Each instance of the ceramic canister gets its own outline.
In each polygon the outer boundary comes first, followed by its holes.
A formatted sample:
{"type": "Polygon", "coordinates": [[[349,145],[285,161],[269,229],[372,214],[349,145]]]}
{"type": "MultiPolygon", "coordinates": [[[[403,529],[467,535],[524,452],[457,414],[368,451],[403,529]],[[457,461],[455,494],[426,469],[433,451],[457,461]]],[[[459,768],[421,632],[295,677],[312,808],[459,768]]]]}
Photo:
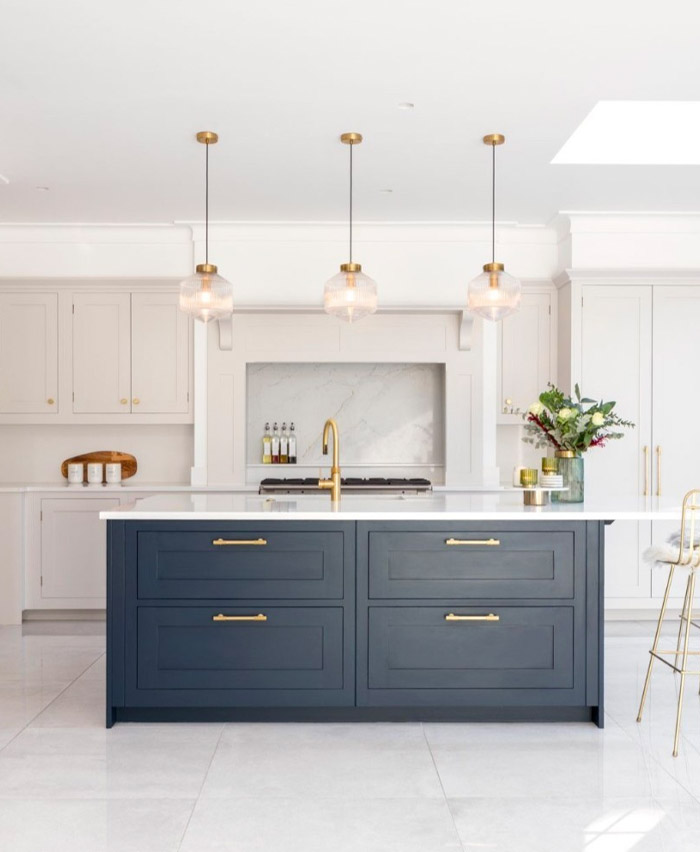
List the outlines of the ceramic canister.
{"type": "Polygon", "coordinates": [[[84,467],[82,463],[70,463],[67,467],[67,476],[69,485],[82,485],[84,476],[84,467]]]}
{"type": "Polygon", "coordinates": [[[87,477],[89,485],[101,485],[103,480],[103,463],[92,462],[87,464],[87,477]]]}
{"type": "Polygon", "coordinates": [[[121,483],[122,477],[122,468],[121,463],[105,463],[105,479],[108,484],[117,484],[121,483]]]}

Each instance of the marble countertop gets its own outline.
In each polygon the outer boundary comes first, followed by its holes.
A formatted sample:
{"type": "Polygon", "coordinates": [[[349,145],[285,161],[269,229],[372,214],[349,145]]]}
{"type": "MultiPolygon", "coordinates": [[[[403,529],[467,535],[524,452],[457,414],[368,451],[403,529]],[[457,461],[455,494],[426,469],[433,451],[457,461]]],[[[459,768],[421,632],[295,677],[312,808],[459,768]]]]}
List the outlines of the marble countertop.
{"type": "Polygon", "coordinates": [[[482,520],[680,520],[680,502],[654,498],[589,500],[582,504],[553,504],[541,507],[524,506],[522,494],[513,492],[473,493],[444,491],[425,495],[345,495],[338,504],[332,504],[327,495],[288,495],[272,497],[246,493],[170,493],[143,499],[116,509],[99,513],[103,520],[238,520],[251,521],[274,520],[319,521],[328,520],[453,520],[457,521],[482,520]]]}

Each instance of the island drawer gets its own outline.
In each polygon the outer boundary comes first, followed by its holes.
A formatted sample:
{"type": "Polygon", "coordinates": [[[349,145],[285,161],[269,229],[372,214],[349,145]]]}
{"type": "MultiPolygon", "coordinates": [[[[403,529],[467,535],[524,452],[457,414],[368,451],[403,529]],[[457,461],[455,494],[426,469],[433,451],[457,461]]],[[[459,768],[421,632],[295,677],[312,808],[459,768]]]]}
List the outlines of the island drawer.
{"type": "MultiPolygon", "coordinates": [[[[138,609],[137,690],[193,690],[191,699],[206,704],[205,692],[215,690],[253,691],[300,690],[334,690],[343,688],[343,607],[267,607],[262,603],[245,607],[142,607],[138,609]]],[[[271,699],[259,696],[254,703],[265,705],[271,699]]]]}
{"type": "Polygon", "coordinates": [[[344,532],[340,531],[310,531],[222,530],[209,531],[139,531],[137,540],[138,598],[144,599],[338,599],[343,597],[344,532]]]}
{"type": "Polygon", "coordinates": [[[418,599],[482,599],[533,599],[570,598],[574,596],[575,535],[573,531],[540,531],[536,529],[515,531],[458,529],[435,531],[396,531],[372,530],[368,532],[369,598],[418,599]]]}
{"type": "Polygon", "coordinates": [[[573,607],[502,607],[495,603],[491,606],[467,607],[370,607],[368,623],[368,659],[367,686],[369,690],[528,690],[571,689],[574,685],[574,637],[575,624],[573,607]]]}

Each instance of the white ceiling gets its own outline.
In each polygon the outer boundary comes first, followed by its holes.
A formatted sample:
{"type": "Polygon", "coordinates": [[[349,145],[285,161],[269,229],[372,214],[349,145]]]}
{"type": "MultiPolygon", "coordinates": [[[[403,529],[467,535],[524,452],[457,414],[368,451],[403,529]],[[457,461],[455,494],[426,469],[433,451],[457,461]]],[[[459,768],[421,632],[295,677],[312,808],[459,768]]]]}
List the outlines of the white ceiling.
{"type": "Polygon", "coordinates": [[[0,176],[0,222],[170,222],[202,219],[203,149],[193,139],[198,129],[218,130],[222,142],[211,151],[212,218],[219,220],[339,220],[346,216],[347,149],[336,140],[343,130],[360,130],[367,141],[355,152],[356,216],[360,220],[459,221],[489,218],[490,152],[479,141],[486,132],[505,132],[508,143],[499,150],[499,219],[542,224],[561,210],[700,210],[700,169],[696,166],[608,166],[550,165],[550,160],[598,100],[700,100],[700,3],[692,0],[587,0],[586,4],[556,0],[501,0],[492,4],[460,0],[150,0],[4,0],[0,5],[0,176]],[[396,108],[404,100],[416,104],[412,112],[396,108]]]}

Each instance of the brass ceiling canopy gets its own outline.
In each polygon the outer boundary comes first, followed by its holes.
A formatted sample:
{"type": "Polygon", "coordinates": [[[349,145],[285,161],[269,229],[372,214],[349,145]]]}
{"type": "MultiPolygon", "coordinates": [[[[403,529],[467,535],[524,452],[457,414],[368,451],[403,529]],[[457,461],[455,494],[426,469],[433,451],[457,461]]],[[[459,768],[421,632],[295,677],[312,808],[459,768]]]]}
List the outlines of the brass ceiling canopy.
{"type": "Polygon", "coordinates": [[[209,145],[217,143],[219,138],[217,133],[210,131],[201,131],[196,134],[196,138],[198,142],[209,145]]]}
{"type": "Polygon", "coordinates": [[[483,137],[483,143],[487,145],[491,145],[495,146],[504,144],[505,140],[505,136],[501,134],[497,133],[488,134],[483,137]]]}
{"type": "Polygon", "coordinates": [[[348,132],[341,134],[340,139],[343,144],[354,145],[359,144],[363,141],[363,137],[361,133],[355,132],[348,132]]]}

